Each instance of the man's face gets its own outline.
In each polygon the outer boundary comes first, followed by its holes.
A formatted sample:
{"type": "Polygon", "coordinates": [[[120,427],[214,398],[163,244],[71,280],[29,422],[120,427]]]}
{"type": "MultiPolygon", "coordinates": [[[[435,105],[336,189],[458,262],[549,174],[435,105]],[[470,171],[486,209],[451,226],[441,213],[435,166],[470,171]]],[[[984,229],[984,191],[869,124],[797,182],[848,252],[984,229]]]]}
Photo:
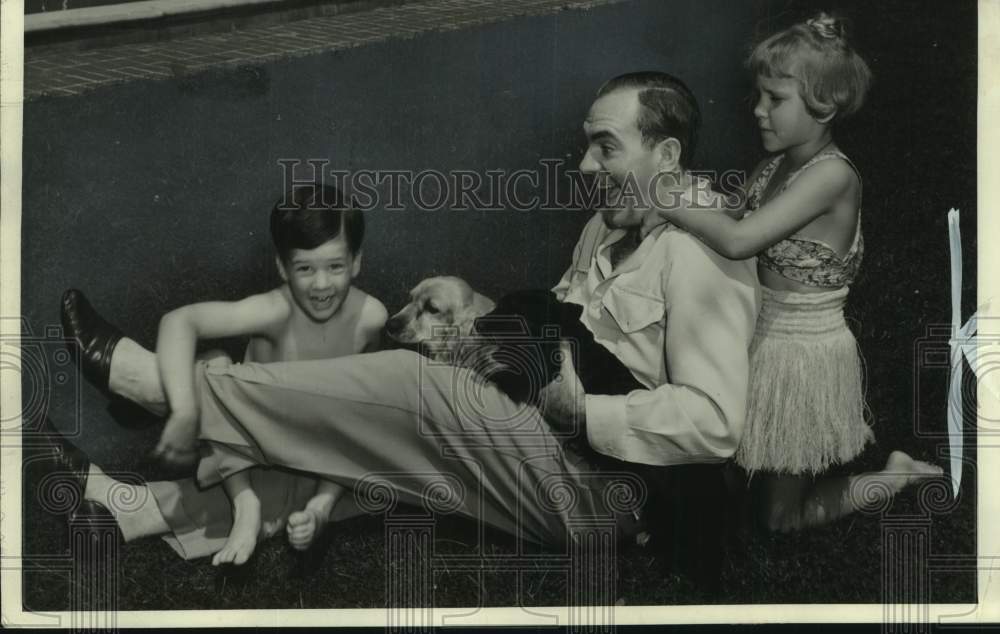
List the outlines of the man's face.
{"type": "Polygon", "coordinates": [[[660,169],[660,153],[656,146],[649,147],[644,143],[637,124],[640,107],[637,89],[619,89],[600,97],[592,105],[584,124],[588,145],[580,166],[581,172],[595,175],[599,187],[603,189],[599,209],[608,228],[625,228],[640,227],[649,210],[650,190],[660,169]]]}

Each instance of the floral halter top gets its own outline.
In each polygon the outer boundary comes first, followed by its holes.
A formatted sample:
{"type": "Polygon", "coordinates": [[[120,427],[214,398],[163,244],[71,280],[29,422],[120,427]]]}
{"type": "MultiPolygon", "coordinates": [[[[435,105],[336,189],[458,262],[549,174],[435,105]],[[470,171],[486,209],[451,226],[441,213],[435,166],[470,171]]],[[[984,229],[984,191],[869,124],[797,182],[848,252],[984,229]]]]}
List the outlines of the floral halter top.
{"type": "MultiPolygon", "coordinates": [[[[857,225],[853,242],[847,254],[842,257],[829,245],[822,241],[798,235],[793,235],[773,245],[758,255],[758,264],[786,278],[809,286],[840,287],[851,284],[856,277],[863,255],[864,246],[861,230],[861,217],[859,208],[857,225]]],[[[748,206],[751,212],[761,207],[761,198],[776,170],[785,156],[780,154],[765,167],[748,191],[748,206]]],[[[788,177],[777,194],[782,192],[805,170],[822,160],[837,158],[844,160],[857,172],[856,168],[844,154],[837,150],[830,150],[816,155],[788,177]]]]}

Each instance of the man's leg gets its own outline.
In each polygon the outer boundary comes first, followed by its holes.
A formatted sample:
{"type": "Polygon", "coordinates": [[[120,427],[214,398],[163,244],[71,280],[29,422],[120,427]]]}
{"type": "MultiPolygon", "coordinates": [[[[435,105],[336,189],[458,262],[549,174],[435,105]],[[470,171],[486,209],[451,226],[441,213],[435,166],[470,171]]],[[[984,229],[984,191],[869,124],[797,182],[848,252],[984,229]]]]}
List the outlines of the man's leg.
{"type": "Polygon", "coordinates": [[[123,337],[115,347],[111,360],[108,387],[112,393],[125,398],[138,404],[148,411],[161,416],[167,413],[167,403],[160,378],[155,353],[146,349],[130,338],[123,337]]]}
{"type": "Polygon", "coordinates": [[[84,499],[99,503],[112,513],[126,541],[168,533],[170,529],[153,496],[148,487],[119,481],[107,475],[98,465],[91,464],[84,493],[84,499]]]}
{"type": "MultiPolygon", "coordinates": [[[[114,394],[125,398],[160,416],[165,416],[169,410],[166,397],[160,377],[156,354],[127,337],[122,337],[116,345],[111,358],[108,389],[114,394]]],[[[224,351],[213,349],[197,355],[197,360],[203,361],[213,366],[224,366],[232,364],[232,359],[224,351]]]]}
{"type": "MultiPolygon", "coordinates": [[[[109,476],[99,467],[92,464],[83,498],[102,504],[113,514],[127,543],[145,537],[161,537],[183,558],[189,560],[212,555],[223,549],[229,539],[234,518],[229,498],[221,485],[200,490],[193,479],[150,482],[144,486],[121,481],[109,476]]],[[[249,472],[253,490],[259,495],[262,520],[261,539],[272,537],[282,530],[290,514],[306,505],[315,492],[315,479],[302,474],[272,469],[255,469],[249,472]]],[[[361,513],[347,500],[337,506],[333,519],[344,520],[361,513]]]]}
{"type": "MultiPolygon", "coordinates": [[[[601,515],[600,483],[588,478],[587,467],[565,451],[533,407],[518,405],[468,370],[440,365],[409,351],[392,351],[319,361],[197,369],[202,439],[212,442],[215,450],[234,455],[237,466],[248,460],[316,473],[355,490],[362,508],[370,507],[383,494],[410,504],[433,503],[536,541],[562,542],[572,518],[601,515]]],[[[227,475],[224,459],[199,472],[199,479],[207,485],[227,475]]]]}

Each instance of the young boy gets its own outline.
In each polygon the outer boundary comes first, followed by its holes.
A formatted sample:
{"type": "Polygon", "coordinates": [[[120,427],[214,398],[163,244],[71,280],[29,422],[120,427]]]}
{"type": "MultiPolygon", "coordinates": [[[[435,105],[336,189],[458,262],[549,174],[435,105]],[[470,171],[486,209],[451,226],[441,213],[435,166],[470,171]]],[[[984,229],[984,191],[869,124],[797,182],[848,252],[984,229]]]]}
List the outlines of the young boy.
{"type": "MultiPolygon", "coordinates": [[[[351,285],[360,270],[364,220],[362,211],[341,207],[342,195],[335,187],[312,185],[297,187],[273,208],[269,227],[277,251],[276,264],[284,284],[274,290],[233,302],[208,302],[184,306],[169,313],[161,320],[155,357],[162,394],[141,394],[130,391],[130,377],[150,374],[150,353],[126,338],[110,342],[108,385],[110,391],[130,398],[156,411],[165,399],[170,413],[155,453],[171,463],[185,463],[197,458],[198,413],[194,377],[195,348],[198,340],[250,335],[245,361],[274,362],[332,358],[376,349],[388,313],[382,303],[351,285]]],[[[225,545],[213,557],[213,564],[243,564],[254,551],[261,528],[260,500],[251,486],[249,468],[226,477],[223,486],[233,505],[233,524],[225,545]]],[[[288,516],[289,543],[301,550],[309,546],[344,491],[341,486],[322,479],[304,509],[288,516]]],[[[76,336],[86,356],[88,349],[87,336],[76,336]]]]}

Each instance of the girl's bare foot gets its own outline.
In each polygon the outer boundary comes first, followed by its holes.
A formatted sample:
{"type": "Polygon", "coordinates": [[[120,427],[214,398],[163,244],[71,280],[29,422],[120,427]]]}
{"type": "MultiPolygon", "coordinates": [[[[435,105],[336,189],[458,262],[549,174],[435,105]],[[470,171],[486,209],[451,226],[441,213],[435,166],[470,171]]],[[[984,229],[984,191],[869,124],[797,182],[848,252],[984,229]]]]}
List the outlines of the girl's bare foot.
{"type": "Polygon", "coordinates": [[[893,451],[888,458],[883,472],[896,494],[906,487],[923,479],[939,477],[944,473],[942,468],[923,461],[915,460],[907,454],[901,451],[893,451]]]}
{"type": "Polygon", "coordinates": [[[213,557],[212,564],[216,566],[223,564],[230,564],[241,565],[247,561],[254,551],[261,529],[261,512],[259,499],[250,490],[249,495],[238,494],[233,500],[233,511],[234,519],[230,534],[223,548],[213,557]]]}
{"type": "Polygon", "coordinates": [[[275,536],[285,528],[286,522],[285,517],[275,518],[276,519],[267,520],[262,523],[261,534],[260,533],[261,539],[268,539],[275,536]]]}

